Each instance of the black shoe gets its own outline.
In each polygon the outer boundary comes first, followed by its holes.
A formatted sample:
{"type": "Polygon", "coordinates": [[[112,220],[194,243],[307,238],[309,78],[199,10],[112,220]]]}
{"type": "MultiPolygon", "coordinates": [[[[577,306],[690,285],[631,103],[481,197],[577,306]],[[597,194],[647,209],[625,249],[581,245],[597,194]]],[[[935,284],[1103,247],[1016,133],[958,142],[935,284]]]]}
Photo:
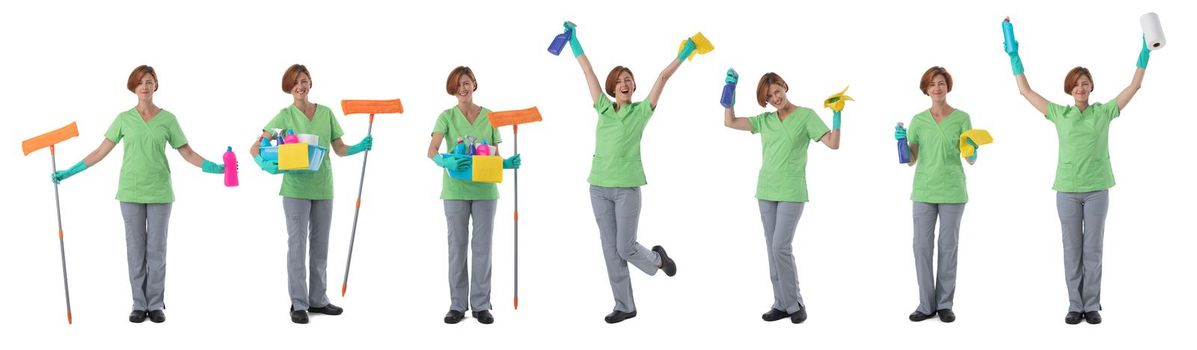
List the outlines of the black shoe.
{"type": "Polygon", "coordinates": [[[322,307],[309,307],[308,312],[311,313],[316,313],[328,315],[339,315],[343,313],[343,308],[337,306],[330,303],[322,307]]]}
{"type": "Polygon", "coordinates": [[[661,260],[661,264],[660,269],[664,271],[666,275],[671,277],[676,274],[677,268],[675,262],[670,258],[668,256],[666,252],[662,246],[658,245],[652,248],[652,252],[653,251],[659,254],[661,260]]]}
{"type": "Polygon", "coordinates": [[[627,319],[633,318],[637,315],[637,311],[628,312],[618,311],[614,311],[603,318],[607,323],[612,324],[618,323],[623,321],[627,319]]]}
{"type": "Polygon", "coordinates": [[[1083,316],[1087,323],[1092,324],[1101,324],[1102,320],[1101,316],[1098,311],[1091,311],[1089,312],[1084,312],[1083,316]]]}
{"type": "Polygon", "coordinates": [[[481,311],[472,312],[472,316],[479,322],[483,324],[491,324],[495,321],[492,315],[488,310],[483,310],[481,311]]]}
{"type": "Polygon", "coordinates": [[[1072,325],[1079,324],[1083,317],[1081,312],[1072,311],[1067,313],[1065,320],[1066,323],[1072,325]]]}
{"type": "Polygon", "coordinates": [[[771,309],[766,313],[762,315],[762,320],[769,322],[777,321],[786,318],[790,317],[790,314],[784,311],[776,309],[771,309]]]}
{"type": "Polygon", "coordinates": [[[153,310],[148,313],[148,317],[152,322],[157,323],[163,323],[166,319],[164,312],[161,310],[153,310]]]}
{"type": "Polygon", "coordinates": [[[455,310],[450,310],[444,317],[444,322],[447,324],[455,324],[460,322],[464,317],[464,312],[455,310]]]}
{"type": "Polygon", "coordinates": [[[956,317],[954,313],[951,309],[944,309],[936,311],[941,321],[945,323],[950,323],[955,321],[956,317]]]}
{"type": "Polygon", "coordinates": [[[807,314],[804,307],[798,311],[791,315],[790,316],[791,322],[794,324],[799,324],[804,322],[807,318],[807,314]]]}
{"type": "Polygon", "coordinates": [[[910,321],[915,322],[920,322],[933,317],[936,315],[936,312],[932,312],[931,314],[924,314],[918,311],[916,311],[909,315],[910,321]]]}
{"type": "Polygon", "coordinates": [[[303,310],[294,310],[293,305],[290,309],[290,315],[292,323],[301,324],[307,324],[309,320],[307,311],[303,310]]]}
{"type": "Polygon", "coordinates": [[[133,323],[141,323],[145,321],[148,315],[146,311],[142,310],[133,310],[129,316],[129,321],[133,323]]]}

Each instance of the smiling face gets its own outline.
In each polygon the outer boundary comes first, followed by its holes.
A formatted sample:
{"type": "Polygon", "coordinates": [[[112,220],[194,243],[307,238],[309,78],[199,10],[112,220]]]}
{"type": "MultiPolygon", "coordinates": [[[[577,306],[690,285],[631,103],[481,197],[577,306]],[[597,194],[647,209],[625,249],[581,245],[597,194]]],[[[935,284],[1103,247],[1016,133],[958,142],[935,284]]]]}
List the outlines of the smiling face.
{"type": "Polygon", "coordinates": [[[632,95],[636,89],[636,85],[633,77],[629,72],[625,71],[618,75],[614,89],[616,100],[620,102],[627,102],[631,101],[632,95]]]}
{"type": "Polygon", "coordinates": [[[1093,90],[1092,80],[1086,75],[1081,75],[1074,80],[1072,89],[1069,92],[1076,102],[1081,103],[1087,103],[1089,99],[1089,95],[1093,90]]]}
{"type": "Polygon", "coordinates": [[[289,92],[295,100],[307,100],[312,84],[310,77],[305,73],[298,73],[296,77],[296,82],[291,88],[289,92]]]}
{"type": "Polygon", "coordinates": [[[157,81],[152,74],[144,74],[141,79],[138,80],[137,85],[134,89],[134,93],[142,100],[150,100],[157,89],[157,81]]]}
{"type": "Polygon", "coordinates": [[[776,109],[780,110],[781,109],[788,105],[788,100],[786,94],[788,89],[780,84],[771,84],[768,88],[765,100],[770,105],[776,109]]]}
{"type": "Polygon", "coordinates": [[[465,74],[461,74],[458,79],[457,86],[457,91],[454,93],[459,103],[465,103],[472,102],[472,96],[476,89],[476,83],[472,77],[465,74]]]}
{"type": "Polygon", "coordinates": [[[925,92],[931,99],[933,103],[942,103],[946,101],[946,96],[950,89],[947,79],[944,75],[935,75],[925,88],[925,92]]]}

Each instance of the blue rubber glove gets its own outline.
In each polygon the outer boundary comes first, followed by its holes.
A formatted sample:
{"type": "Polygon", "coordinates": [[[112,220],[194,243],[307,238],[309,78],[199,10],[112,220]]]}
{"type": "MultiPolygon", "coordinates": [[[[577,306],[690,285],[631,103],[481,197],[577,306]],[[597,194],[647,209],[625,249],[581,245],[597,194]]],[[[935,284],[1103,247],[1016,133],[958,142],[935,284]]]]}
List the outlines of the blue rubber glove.
{"type": "Polygon", "coordinates": [[[895,139],[898,140],[902,140],[907,138],[907,132],[906,128],[900,128],[896,127],[895,130],[895,139]]]}
{"type": "Polygon", "coordinates": [[[839,130],[841,126],[841,111],[833,111],[833,118],[832,129],[835,130],[839,130]]]}
{"type": "Polygon", "coordinates": [[[973,146],[974,150],[973,155],[967,158],[970,163],[975,162],[977,158],[979,151],[979,146],[970,138],[966,138],[966,143],[967,143],[972,146],[973,146]]]}
{"type": "Polygon", "coordinates": [[[503,169],[519,169],[521,162],[520,156],[521,155],[517,154],[513,156],[503,160],[503,169]]]}
{"type": "Polygon", "coordinates": [[[576,25],[568,21],[563,24],[566,29],[572,31],[569,39],[569,43],[574,56],[576,58],[584,54],[584,52],[577,38],[577,32],[576,25]]]}
{"type": "Polygon", "coordinates": [[[66,170],[57,171],[52,174],[52,182],[58,183],[88,168],[84,160],[81,160],[70,168],[66,170]]]}
{"type": "Polygon", "coordinates": [[[223,174],[225,169],[225,165],[219,165],[207,160],[204,160],[201,167],[202,171],[206,173],[219,174],[223,174]]]}
{"type": "Polygon", "coordinates": [[[1019,45],[1017,41],[1015,41],[1012,46],[1013,46],[1013,50],[1006,50],[1006,53],[1009,55],[1014,76],[1015,75],[1020,75],[1024,73],[1024,69],[1023,64],[1019,55],[1018,50],[1019,45]]]}
{"type": "Polygon", "coordinates": [[[696,45],[692,39],[687,38],[683,49],[679,52],[678,59],[683,61],[690,57],[696,49],[696,45]]]}
{"type": "Polygon", "coordinates": [[[457,171],[463,170],[468,167],[471,161],[471,157],[445,157],[439,153],[431,159],[439,166],[448,170],[457,171]]]}
{"type": "Polygon", "coordinates": [[[1145,40],[1145,35],[1143,38],[1143,45],[1140,52],[1136,66],[1141,69],[1146,69],[1150,56],[1150,51],[1147,46],[1145,40]]]}
{"type": "Polygon", "coordinates": [[[255,161],[263,171],[272,174],[280,174],[277,163],[271,161],[267,161],[259,155],[254,156],[255,161]]]}
{"type": "Polygon", "coordinates": [[[347,155],[352,155],[368,150],[372,150],[372,137],[373,136],[369,135],[364,138],[357,144],[350,147],[347,151],[347,155]]]}

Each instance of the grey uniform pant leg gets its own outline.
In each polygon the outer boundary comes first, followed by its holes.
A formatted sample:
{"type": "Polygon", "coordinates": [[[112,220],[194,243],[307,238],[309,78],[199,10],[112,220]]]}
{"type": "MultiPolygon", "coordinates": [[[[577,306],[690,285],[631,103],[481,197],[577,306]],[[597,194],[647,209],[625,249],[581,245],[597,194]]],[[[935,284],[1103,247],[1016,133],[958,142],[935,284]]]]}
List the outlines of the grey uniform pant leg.
{"type": "Polygon", "coordinates": [[[133,301],[133,310],[164,310],[164,296],[168,224],[172,206],[171,203],[151,204],[121,202],[120,205],[125,225],[128,269],[133,301]]]}
{"type": "Polygon", "coordinates": [[[920,302],[917,311],[926,315],[938,310],[952,308],[956,283],[959,228],[965,204],[936,204],[915,201],[913,205],[913,214],[914,228],[913,247],[920,302]],[[936,242],[934,231],[937,219],[939,223],[938,254],[937,258],[938,264],[937,268],[932,268],[932,256],[935,250],[936,242]]]}
{"type": "Polygon", "coordinates": [[[640,188],[610,188],[591,185],[590,190],[592,206],[598,227],[609,279],[616,304],[614,310],[628,312],[636,310],[632,292],[628,262],[650,275],[655,275],[661,259],[656,253],[644,247],[637,242],[637,231],[641,202],[640,188]]]}
{"type": "Polygon", "coordinates": [[[450,309],[463,312],[469,309],[477,311],[488,310],[492,308],[490,301],[491,286],[493,227],[498,200],[444,200],[444,206],[448,229],[448,273],[451,304],[450,309]],[[472,254],[472,261],[467,272],[467,240],[472,254]],[[473,239],[469,238],[468,224],[473,218],[473,239]]]}
{"type": "Polygon", "coordinates": [[[1069,311],[1084,312],[1101,310],[1100,298],[1104,229],[1109,203],[1108,190],[1081,193],[1057,192],[1057,207],[1062,229],[1065,275],[1069,298],[1069,311]]]}
{"type": "Polygon", "coordinates": [[[313,200],[284,197],[283,204],[288,235],[287,269],[288,273],[288,288],[293,310],[306,310],[310,308],[327,306],[330,301],[326,294],[327,286],[327,257],[332,211],[332,200],[313,200]]]}
{"type": "Polygon", "coordinates": [[[804,202],[781,202],[762,200],[758,200],[761,218],[764,229],[768,258],[770,279],[772,284],[774,300],[773,309],[782,310],[788,313],[795,313],[805,307],[800,292],[795,259],[793,253],[793,241],[797,224],[804,208],[804,202]]]}

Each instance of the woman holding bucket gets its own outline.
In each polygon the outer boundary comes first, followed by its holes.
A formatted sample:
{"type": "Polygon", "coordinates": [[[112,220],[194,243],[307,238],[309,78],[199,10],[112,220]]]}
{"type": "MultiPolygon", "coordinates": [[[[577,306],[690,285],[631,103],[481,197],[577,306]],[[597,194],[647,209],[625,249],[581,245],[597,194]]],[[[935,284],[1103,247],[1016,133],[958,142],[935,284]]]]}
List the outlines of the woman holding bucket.
{"type": "Polygon", "coordinates": [[[598,115],[596,131],[596,146],[589,177],[591,201],[599,232],[610,285],[615,299],[615,309],[604,318],[607,323],[617,323],[636,316],[637,312],[632,293],[628,264],[630,263],[648,275],[655,275],[659,269],[669,276],[675,276],[676,264],[659,245],[649,250],[637,242],[637,232],[641,203],[640,186],[647,184],[640,155],[640,141],[645,127],[653,114],[666,83],[684,61],[696,51],[696,42],[692,39],[686,40],[681,51],[658,76],[644,101],[632,102],[632,96],[637,87],[631,70],[622,66],[614,67],[607,76],[605,88],[601,87],[590,62],[579,44],[576,27],[566,21],[566,28],[571,31],[570,46],[583,71],[594,108],[598,115]],[[604,90],[615,102],[603,95],[604,90]]]}
{"type": "MultiPolygon", "coordinates": [[[[318,169],[313,171],[289,172],[284,175],[280,193],[284,210],[288,236],[287,270],[288,274],[288,288],[291,301],[290,316],[293,323],[307,324],[309,312],[330,315],[340,315],[344,309],[332,304],[326,294],[327,280],[326,272],[329,235],[332,214],[333,180],[329,154],[325,151],[318,169]],[[310,260],[310,266],[305,267],[305,260],[310,260]]],[[[293,97],[293,104],[283,109],[263,127],[262,138],[271,138],[271,130],[294,130],[296,134],[315,135],[321,148],[330,149],[343,158],[372,148],[372,136],[367,136],[358,144],[350,146],[342,142],[343,130],[328,106],[314,104],[308,100],[312,82],[308,69],[304,65],[296,64],[288,68],[282,77],[282,90],[293,97]]],[[[259,144],[256,140],[250,151],[261,168],[272,175],[280,173],[277,162],[265,159],[260,153],[259,144]]]]}
{"type": "MultiPolygon", "coordinates": [[[[808,317],[799,290],[795,260],[791,250],[797,224],[808,199],[805,175],[808,147],[811,141],[821,142],[832,150],[838,149],[840,142],[839,112],[835,112],[833,127],[829,129],[813,110],[793,104],[787,97],[788,85],[778,74],[770,72],[762,76],[756,90],[758,103],[761,107],[772,106],[777,110],[746,118],[734,116],[734,97],[724,104],[724,123],[726,127],[761,134],[763,158],[756,192],[768,250],[770,279],[773,287],[774,301],[771,309],[761,317],[770,322],[788,318],[795,324],[804,322],[808,317]]],[[[729,83],[734,84],[736,75],[729,71],[729,83]]]]}
{"type": "Polygon", "coordinates": [[[1058,137],[1058,161],[1053,189],[1057,191],[1056,204],[1061,225],[1066,283],[1069,299],[1069,308],[1065,318],[1066,324],[1078,324],[1082,319],[1091,324],[1102,323],[1100,302],[1104,227],[1109,205],[1109,190],[1115,183],[1111,166],[1108,141],[1110,125],[1141,87],[1150,53],[1144,39],[1131,83],[1113,99],[1105,103],[1089,103],[1095,85],[1089,69],[1078,66],[1069,71],[1063,82],[1063,91],[1074,99],[1073,104],[1063,105],[1050,102],[1029,86],[1009,21],[1003,24],[1006,34],[1006,48],[1020,93],[1038,112],[1055,125],[1058,137]]]}
{"type": "MultiPolygon", "coordinates": [[[[478,182],[450,177],[449,171],[461,171],[471,166],[469,157],[446,157],[438,152],[445,137],[452,141],[446,145],[446,153],[452,153],[460,141],[474,140],[489,146],[497,145],[502,141],[498,130],[492,126],[488,118],[489,110],[474,103],[472,97],[478,86],[474,73],[469,67],[459,66],[451,71],[446,82],[446,92],[457,98],[457,105],[442,112],[436,120],[427,154],[443,171],[441,198],[444,202],[444,208],[448,231],[448,255],[450,298],[450,309],[444,317],[444,323],[455,324],[462,320],[467,309],[472,311],[472,315],[479,323],[490,324],[495,320],[490,312],[492,234],[498,196],[497,184],[478,182]],[[472,251],[472,265],[467,271],[467,241],[472,251]],[[472,218],[473,224],[473,240],[469,239],[469,225],[472,218]]],[[[520,158],[518,154],[503,160],[503,169],[517,169],[520,165],[520,158]]]]}
{"type": "Polygon", "coordinates": [[[127,80],[127,89],[139,98],[136,107],[119,114],[109,127],[100,146],[72,167],[53,174],[53,180],[59,182],[95,165],[106,157],[118,142],[124,141],[124,151],[116,198],[119,202],[125,225],[129,277],[133,298],[133,310],[129,317],[129,322],[140,323],[149,318],[153,323],[165,322],[164,297],[168,224],[174,199],[171,180],[171,173],[165,152],[166,145],[176,149],[187,162],[201,168],[205,173],[223,174],[224,166],[207,160],[192,150],[175,116],[154,104],[153,97],[159,86],[155,70],[151,66],[143,65],[134,69],[127,80]]]}

